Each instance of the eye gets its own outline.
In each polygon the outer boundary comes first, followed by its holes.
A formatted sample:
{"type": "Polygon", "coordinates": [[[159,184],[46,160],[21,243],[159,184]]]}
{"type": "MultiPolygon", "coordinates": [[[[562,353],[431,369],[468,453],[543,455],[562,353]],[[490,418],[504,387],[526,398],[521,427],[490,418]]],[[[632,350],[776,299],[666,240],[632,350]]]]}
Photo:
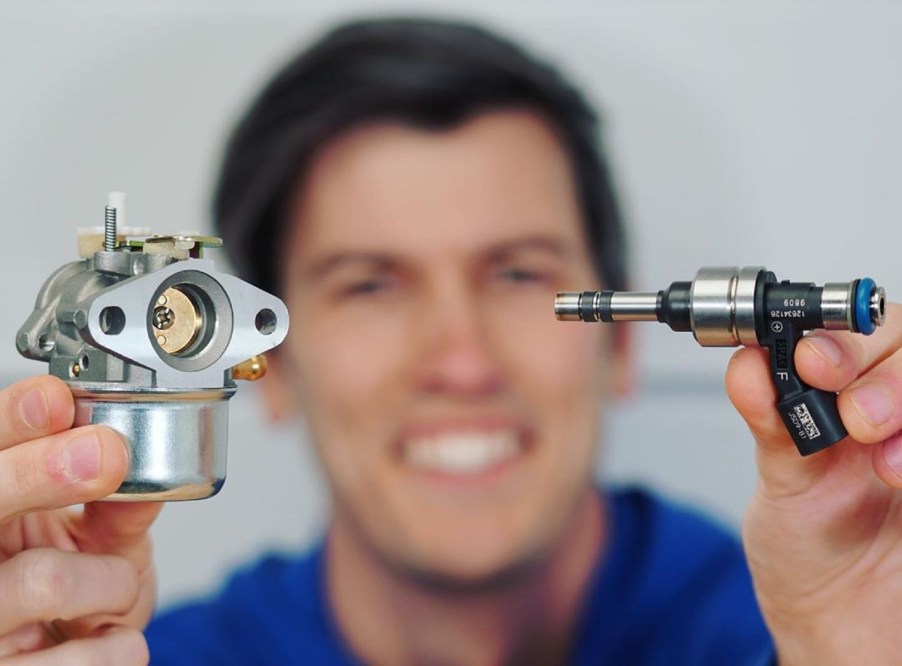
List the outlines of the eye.
{"type": "Polygon", "coordinates": [[[526,267],[509,266],[501,268],[497,271],[497,277],[506,282],[522,284],[539,283],[543,283],[547,281],[547,277],[544,272],[526,267]]]}
{"type": "Polygon", "coordinates": [[[344,276],[337,282],[337,292],[340,296],[351,299],[380,297],[397,292],[403,285],[402,277],[392,271],[377,271],[344,276]]]}
{"type": "Polygon", "coordinates": [[[367,279],[357,281],[349,284],[344,287],[343,291],[346,296],[364,296],[378,293],[387,290],[390,285],[390,281],[385,279],[367,279]]]}

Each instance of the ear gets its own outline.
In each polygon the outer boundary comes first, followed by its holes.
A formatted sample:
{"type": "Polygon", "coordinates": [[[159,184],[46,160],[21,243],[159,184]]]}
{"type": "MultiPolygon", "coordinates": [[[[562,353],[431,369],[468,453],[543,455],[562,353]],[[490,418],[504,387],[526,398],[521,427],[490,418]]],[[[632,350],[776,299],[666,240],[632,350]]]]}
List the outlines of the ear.
{"type": "Polygon", "coordinates": [[[259,387],[262,392],[270,419],[275,422],[281,422],[292,417],[296,407],[293,403],[292,398],[293,393],[291,385],[287,380],[289,373],[283,355],[274,350],[266,353],[267,367],[266,376],[259,380],[259,387]]]}
{"type": "Polygon", "coordinates": [[[635,388],[635,369],[633,349],[633,342],[634,338],[633,327],[630,322],[618,322],[613,324],[613,340],[607,341],[614,346],[610,364],[606,371],[610,379],[610,384],[613,395],[619,397],[631,397],[635,388]]]}

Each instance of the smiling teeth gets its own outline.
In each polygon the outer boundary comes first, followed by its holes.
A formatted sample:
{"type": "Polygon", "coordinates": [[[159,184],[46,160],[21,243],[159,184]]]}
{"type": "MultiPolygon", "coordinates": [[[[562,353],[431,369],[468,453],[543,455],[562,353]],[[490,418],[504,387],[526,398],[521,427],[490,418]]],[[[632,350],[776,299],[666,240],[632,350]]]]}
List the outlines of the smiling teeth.
{"type": "Polygon", "coordinates": [[[458,433],[412,439],[407,442],[405,448],[405,459],[417,468],[432,471],[459,474],[469,474],[481,472],[512,456],[518,449],[518,439],[515,431],[500,431],[491,433],[458,433]]]}

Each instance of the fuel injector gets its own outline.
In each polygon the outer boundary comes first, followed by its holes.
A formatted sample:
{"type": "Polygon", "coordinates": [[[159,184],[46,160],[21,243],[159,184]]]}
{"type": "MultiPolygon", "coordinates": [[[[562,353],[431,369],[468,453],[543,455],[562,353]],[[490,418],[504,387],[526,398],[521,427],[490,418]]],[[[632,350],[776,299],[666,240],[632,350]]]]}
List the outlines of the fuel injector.
{"type": "Polygon", "coordinates": [[[665,290],[654,292],[591,291],[558,293],[555,302],[555,314],[558,320],[592,322],[637,321],[656,321],[667,324],[674,331],[691,331],[700,345],[709,347],[760,346],[769,349],[770,372],[778,394],[777,409],[800,454],[806,456],[829,447],[847,435],[838,412],[835,393],[812,388],[798,377],[794,364],[794,350],[804,332],[813,329],[846,330],[870,336],[886,320],[886,298],[884,290],[868,277],[842,283],[826,283],[821,288],[812,283],[779,281],[773,273],[762,267],[706,267],[699,270],[693,281],[674,282],[665,290]]]}

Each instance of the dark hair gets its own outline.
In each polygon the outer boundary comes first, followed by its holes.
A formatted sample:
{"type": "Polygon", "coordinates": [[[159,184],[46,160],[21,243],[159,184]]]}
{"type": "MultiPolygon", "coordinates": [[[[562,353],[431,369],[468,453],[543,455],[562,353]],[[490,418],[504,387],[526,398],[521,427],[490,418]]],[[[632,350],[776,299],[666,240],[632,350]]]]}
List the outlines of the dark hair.
{"type": "Polygon", "coordinates": [[[338,27],[286,65],[263,90],[237,126],[227,144],[213,200],[213,219],[237,270],[247,279],[269,292],[279,292],[278,250],[286,235],[286,207],[299,179],[321,148],[338,135],[366,123],[388,119],[433,130],[451,129],[480,112],[506,108],[523,108],[538,111],[555,130],[571,162],[596,271],[608,289],[626,288],[625,240],[614,190],[601,149],[596,115],[580,93],[552,67],[533,58],[516,45],[484,29],[468,24],[429,19],[395,19],[360,20],[338,27]]]}

